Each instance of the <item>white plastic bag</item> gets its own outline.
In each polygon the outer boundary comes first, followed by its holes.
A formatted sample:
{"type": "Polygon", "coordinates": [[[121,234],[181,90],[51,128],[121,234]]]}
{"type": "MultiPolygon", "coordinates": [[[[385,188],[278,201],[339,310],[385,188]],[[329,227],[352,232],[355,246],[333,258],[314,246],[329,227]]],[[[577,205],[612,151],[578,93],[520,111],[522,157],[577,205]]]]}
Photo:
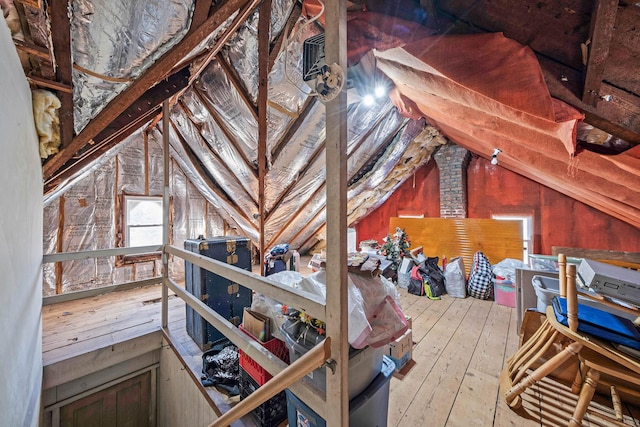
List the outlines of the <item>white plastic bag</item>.
{"type": "Polygon", "coordinates": [[[449,261],[446,265],[444,273],[445,279],[445,287],[448,295],[457,298],[467,298],[466,289],[467,285],[463,257],[455,257],[449,261]]]}

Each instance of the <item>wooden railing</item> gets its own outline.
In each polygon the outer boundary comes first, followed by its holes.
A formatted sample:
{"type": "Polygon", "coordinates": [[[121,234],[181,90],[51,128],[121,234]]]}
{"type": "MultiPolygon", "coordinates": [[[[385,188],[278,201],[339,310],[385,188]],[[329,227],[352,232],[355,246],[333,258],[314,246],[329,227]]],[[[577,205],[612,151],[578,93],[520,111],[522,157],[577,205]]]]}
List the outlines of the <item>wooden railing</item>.
{"type": "MultiPolygon", "coordinates": [[[[188,292],[173,279],[168,276],[168,269],[165,265],[163,276],[149,279],[62,294],[43,298],[43,306],[56,303],[91,297],[110,292],[126,290],[154,284],[162,284],[162,303],[161,308],[163,315],[162,328],[168,331],[168,289],[172,291],[241,350],[258,363],[274,377],[249,398],[242,401],[212,424],[216,426],[227,425],[238,419],[286,388],[289,387],[315,411],[320,414],[324,414],[326,409],[326,399],[314,388],[305,387],[305,381],[297,383],[310,372],[325,364],[331,357],[331,340],[327,338],[290,366],[286,364],[257,342],[245,334],[214,310],[188,292]]],[[[240,268],[171,245],[97,250],[43,255],[43,263],[62,262],[72,260],[137,254],[153,252],[162,252],[163,259],[167,259],[169,255],[180,258],[213,273],[303,311],[316,319],[326,319],[325,303],[315,295],[292,288],[240,268]]],[[[170,334],[165,334],[170,341],[170,334]]]]}

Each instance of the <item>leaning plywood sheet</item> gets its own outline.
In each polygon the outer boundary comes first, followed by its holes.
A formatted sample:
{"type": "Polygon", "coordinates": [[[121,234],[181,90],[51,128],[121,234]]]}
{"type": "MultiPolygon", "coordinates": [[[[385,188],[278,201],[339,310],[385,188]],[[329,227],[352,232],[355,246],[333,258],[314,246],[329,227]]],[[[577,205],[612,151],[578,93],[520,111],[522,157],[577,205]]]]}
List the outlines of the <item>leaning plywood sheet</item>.
{"type": "Polygon", "coordinates": [[[423,246],[425,255],[452,258],[458,256],[463,256],[465,266],[468,272],[472,265],[473,256],[476,251],[482,251],[493,265],[507,258],[522,259],[523,253],[523,247],[521,221],[513,221],[467,218],[402,218],[392,217],[390,221],[390,233],[394,233],[397,226],[404,229],[410,240],[411,248],[423,246]]]}

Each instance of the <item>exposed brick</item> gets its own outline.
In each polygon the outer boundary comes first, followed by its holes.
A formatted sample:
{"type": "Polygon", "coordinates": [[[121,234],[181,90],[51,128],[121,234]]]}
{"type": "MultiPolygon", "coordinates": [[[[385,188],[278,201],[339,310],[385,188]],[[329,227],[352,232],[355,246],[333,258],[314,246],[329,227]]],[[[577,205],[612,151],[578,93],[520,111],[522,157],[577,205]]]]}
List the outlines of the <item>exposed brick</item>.
{"type": "Polygon", "coordinates": [[[467,189],[466,182],[467,174],[466,170],[470,160],[470,153],[465,149],[450,142],[445,145],[441,146],[434,156],[440,172],[440,216],[443,218],[463,218],[467,216],[467,189]]]}

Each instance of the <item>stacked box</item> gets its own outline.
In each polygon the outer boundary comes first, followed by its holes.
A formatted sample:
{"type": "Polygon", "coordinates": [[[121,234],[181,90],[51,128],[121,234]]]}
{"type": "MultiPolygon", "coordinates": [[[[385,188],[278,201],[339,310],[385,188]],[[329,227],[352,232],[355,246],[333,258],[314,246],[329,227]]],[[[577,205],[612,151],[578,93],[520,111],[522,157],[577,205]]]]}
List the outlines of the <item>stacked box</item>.
{"type": "Polygon", "coordinates": [[[413,345],[412,336],[412,330],[408,329],[402,336],[385,346],[385,355],[389,357],[396,365],[396,371],[402,369],[408,361],[412,359],[412,349],[413,345]]]}
{"type": "MultiPolygon", "coordinates": [[[[240,348],[239,353],[239,363],[241,368],[252,377],[253,380],[257,382],[258,386],[262,385],[272,378],[272,375],[244,352],[240,348]]],[[[283,341],[276,338],[273,338],[267,342],[263,342],[258,340],[244,329],[242,325],[240,325],[240,329],[259,343],[281,360],[288,364],[289,364],[289,350],[283,341]]]]}

